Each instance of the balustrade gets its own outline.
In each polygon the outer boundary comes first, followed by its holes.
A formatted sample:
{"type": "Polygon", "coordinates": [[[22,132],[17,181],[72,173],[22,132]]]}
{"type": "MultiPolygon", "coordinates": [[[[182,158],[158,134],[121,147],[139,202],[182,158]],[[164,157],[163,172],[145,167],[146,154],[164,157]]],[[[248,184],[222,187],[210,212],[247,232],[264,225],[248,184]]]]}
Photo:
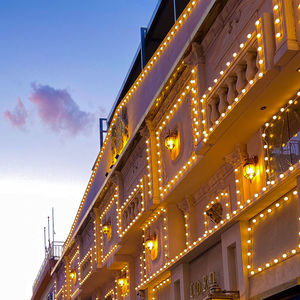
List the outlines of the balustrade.
{"type": "Polygon", "coordinates": [[[122,213],[122,227],[125,228],[136,218],[139,212],[141,212],[142,208],[142,198],[141,193],[138,193],[132,198],[128,204],[124,209],[122,213]]]}
{"type": "Polygon", "coordinates": [[[234,101],[238,95],[244,92],[244,89],[248,83],[252,81],[258,72],[259,61],[259,57],[256,50],[250,49],[237,62],[228,73],[219,85],[214,91],[207,99],[206,112],[206,123],[209,128],[219,121],[217,121],[220,117],[234,101]]]}

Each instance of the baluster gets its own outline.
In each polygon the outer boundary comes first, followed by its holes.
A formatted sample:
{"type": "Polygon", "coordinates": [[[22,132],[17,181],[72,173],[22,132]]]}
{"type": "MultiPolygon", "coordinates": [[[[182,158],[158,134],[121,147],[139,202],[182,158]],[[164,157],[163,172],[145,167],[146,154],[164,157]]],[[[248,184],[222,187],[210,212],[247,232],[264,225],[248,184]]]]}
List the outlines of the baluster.
{"type": "Polygon", "coordinates": [[[207,126],[209,129],[212,125],[211,118],[212,109],[210,104],[207,104],[206,115],[207,122],[207,126]]]}
{"type": "Polygon", "coordinates": [[[138,213],[138,198],[137,196],[134,200],[134,217],[136,217],[138,213]]]}
{"type": "Polygon", "coordinates": [[[124,216],[124,222],[123,223],[125,228],[127,226],[128,222],[128,215],[127,208],[124,212],[123,218],[124,216]]]}
{"type": "Polygon", "coordinates": [[[257,53],[256,60],[256,66],[257,70],[260,70],[261,66],[259,63],[260,57],[259,53],[257,53]]]}
{"type": "Polygon", "coordinates": [[[229,76],[228,78],[227,76],[226,82],[228,86],[227,101],[227,102],[230,106],[234,101],[234,100],[237,95],[236,86],[236,82],[237,78],[234,76],[229,76]]]}
{"type": "Polygon", "coordinates": [[[142,201],[140,197],[138,197],[137,200],[138,212],[141,212],[141,207],[142,209],[141,205],[141,201],[142,201]]]}
{"type": "Polygon", "coordinates": [[[237,65],[236,70],[237,74],[236,91],[237,89],[238,93],[242,93],[241,92],[247,83],[246,79],[245,78],[245,65],[237,65]]]}
{"type": "Polygon", "coordinates": [[[130,206],[130,222],[133,220],[135,215],[134,216],[135,206],[133,201],[130,206]]]}
{"type": "Polygon", "coordinates": [[[220,115],[218,109],[219,101],[219,97],[215,96],[213,96],[211,100],[211,109],[212,107],[211,115],[211,119],[210,119],[213,125],[215,122],[215,121],[219,119],[220,115]]]}
{"type": "Polygon", "coordinates": [[[218,95],[220,100],[218,108],[220,114],[224,113],[225,112],[228,105],[226,98],[227,92],[227,88],[225,87],[220,87],[218,91],[217,92],[218,95]]]}
{"type": "Polygon", "coordinates": [[[256,57],[257,53],[255,52],[247,52],[246,59],[247,66],[246,70],[246,74],[245,75],[248,82],[252,79],[253,79],[256,73],[257,73],[256,62],[256,57]]]}

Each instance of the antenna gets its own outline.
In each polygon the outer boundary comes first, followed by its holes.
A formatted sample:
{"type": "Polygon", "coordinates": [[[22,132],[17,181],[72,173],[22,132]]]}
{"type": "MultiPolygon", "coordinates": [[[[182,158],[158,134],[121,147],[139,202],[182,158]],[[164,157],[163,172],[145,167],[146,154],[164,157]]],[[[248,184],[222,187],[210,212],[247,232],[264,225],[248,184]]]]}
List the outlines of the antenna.
{"type": "Polygon", "coordinates": [[[53,235],[52,241],[54,244],[54,237],[56,233],[55,234],[54,223],[54,207],[52,207],[52,237],[53,235]]]}
{"type": "Polygon", "coordinates": [[[48,240],[49,250],[50,248],[50,218],[48,215],[48,240]]]}
{"type": "Polygon", "coordinates": [[[47,251],[46,240],[46,227],[44,227],[44,243],[45,253],[45,257],[47,255],[47,251]]]}

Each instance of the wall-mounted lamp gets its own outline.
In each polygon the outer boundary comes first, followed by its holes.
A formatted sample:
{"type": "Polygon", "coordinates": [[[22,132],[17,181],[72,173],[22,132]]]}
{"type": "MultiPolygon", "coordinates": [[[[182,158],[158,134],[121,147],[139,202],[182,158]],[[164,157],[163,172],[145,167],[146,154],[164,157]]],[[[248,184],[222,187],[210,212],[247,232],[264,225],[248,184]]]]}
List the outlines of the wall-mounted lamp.
{"type": "Polygon", "coordinates": [[[248,158],[246,162],[243,167],[243,174],[246,179],[250,180],[251,183],[253,179],[254,179],[257,174],[257,169],[256,165],[258,160],[257,156],[253,156],[253,157],[248,158]]]}
{"type": "Polygon", "coordinates": [[[148,239],[145,244],[145,248],[150,251],[154,248],[154,241],[152,239],[148,239]]]}
{"type": "Polygon", "coordinates": [[[128,282],[127,277],[123,275],[123,276],[117,279],[117,284],[119,288],[121,293],[120,293],[122,297],[127,295],[128,289],[128,282]]]}
{"type": "Polygon", "coordinates": [[[70,273],[70,277],[74,284],[76,283],[77,279],[77,274],[75,270],[72,270],[70,273]]]}
{"type": "Polygon", "coordinates": [[[120,288],[122,288],[126,286],[127,286],[127,278],[126,277],[122,277],[118,279],[117,278],[117,283],[120,288]]]}
{"type": "Polygon", "coordinates": [[[105,234],[108,240],[109,239],[111,238],[111,225],[108,223],[107,223],[103,225],[102,230],[103,234],[105,234]]]}
{"type": "Polygon", "coordinates": [[[145,245],[146,251],[147,249],[150,253],[151,260],[157,259],[156,258],[158,254],[158,244],[157,235],[155,235],[150,238],[146,240],[145,245]]]}
{"type": "Polygon", "coordinates": [[[177,140],[178,134],[177,130],[169,130],[166,136],[165,137],[165,147],[170,151],[172,151],[176,147],[178,143],[177,140]]]}

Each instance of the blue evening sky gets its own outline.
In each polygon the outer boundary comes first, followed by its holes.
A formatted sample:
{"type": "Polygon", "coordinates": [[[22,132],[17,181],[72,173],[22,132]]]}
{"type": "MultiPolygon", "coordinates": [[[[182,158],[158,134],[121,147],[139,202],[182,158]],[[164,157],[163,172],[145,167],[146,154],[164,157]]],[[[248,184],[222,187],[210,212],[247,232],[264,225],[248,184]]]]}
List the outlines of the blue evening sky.
{"type": "MultiPolygon", "coordinates": [[[[120,0],[114,1],[92,0],[12,0],[0,2],[0,137],[0,195],[1,207],[0,214],[1,241],[0,254],[2,259],[0,280],[2,284],[2,299],[29,299],[31,295],[31,286],[43,259],[43,228],[47,223],[47,216],[51,214],[51,206],[55,207],[57,240],[65,240],[74,218],[89,178],[91,169],[99,149],[98,118],[107,116],[116,97],[139,44],[140,26],[147,26],[158,0],[120,0]],[[55,121],[47,121],[49,116],[55,114],[56,106],[52,105],[50,94],[65,89],[75,111],[84,116],[93,116],[90,126],[73,134],[61,128],[54,130],[51,126],[56,126],[55,121]],[[25,123],[14,127],[11,120],[4,114],[14,114],[19,98],[26,114],[25,123]],[[38,109],[45,109],[44,113],[50,110],[51,114],[40,117],[38,109]],[[44,98],[38,92],[44,93],[46,85],[50,88],[44,98]],[[38,94],[36,103],[32,100],[34,93],[38,94]],[[33,82],[38,86],[38,91],[34,91],[33,82]],[[47,110],[43,105],[48,104],[47,110]]],[[[79,115],[75,113],[71,126],[79,115]]]]}

